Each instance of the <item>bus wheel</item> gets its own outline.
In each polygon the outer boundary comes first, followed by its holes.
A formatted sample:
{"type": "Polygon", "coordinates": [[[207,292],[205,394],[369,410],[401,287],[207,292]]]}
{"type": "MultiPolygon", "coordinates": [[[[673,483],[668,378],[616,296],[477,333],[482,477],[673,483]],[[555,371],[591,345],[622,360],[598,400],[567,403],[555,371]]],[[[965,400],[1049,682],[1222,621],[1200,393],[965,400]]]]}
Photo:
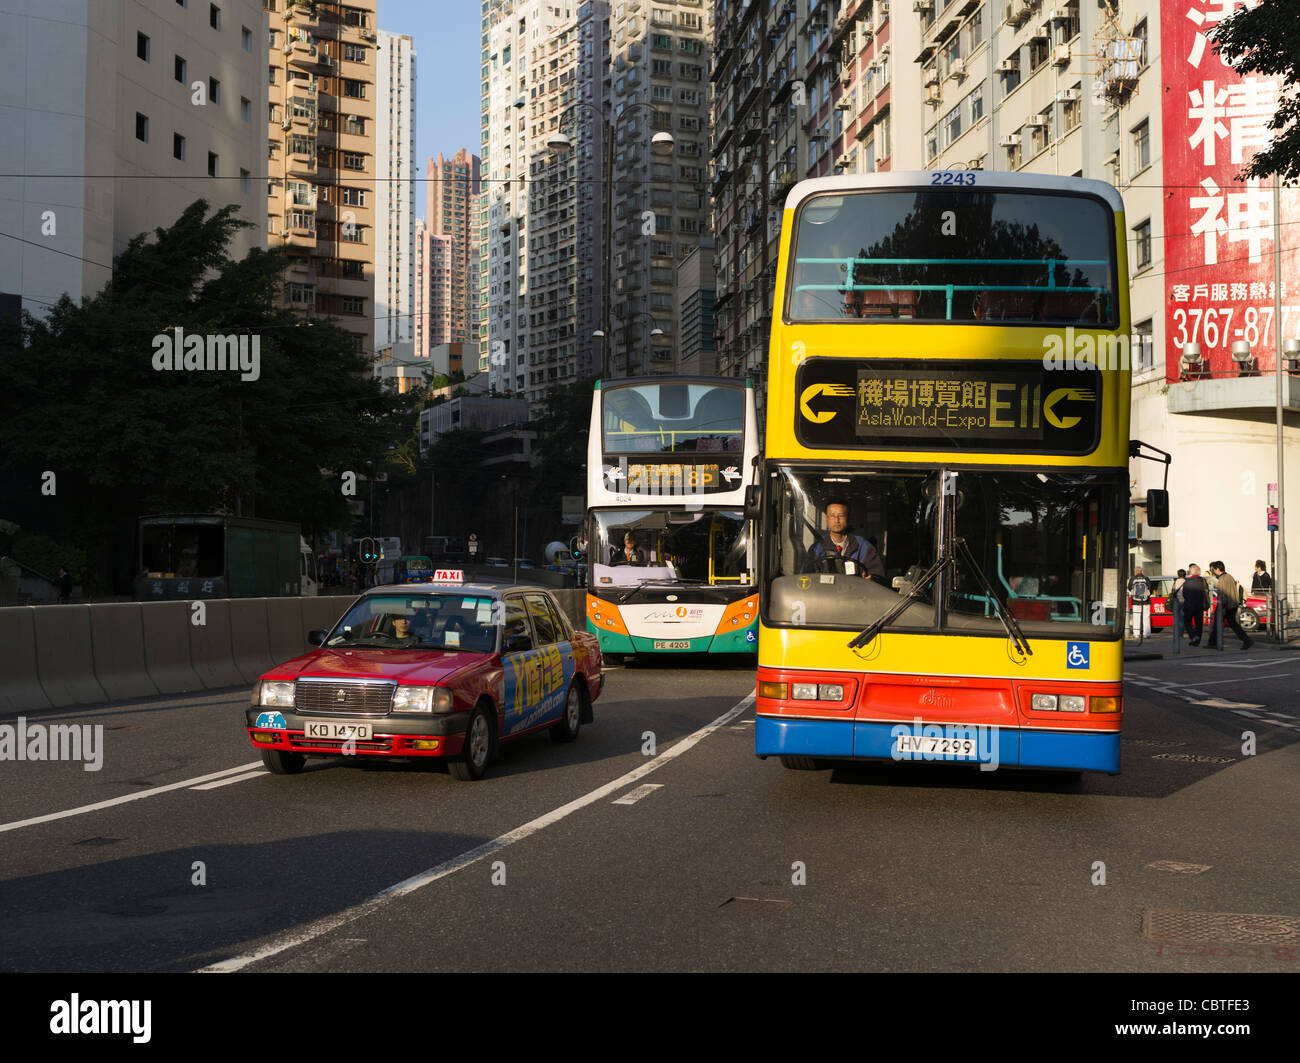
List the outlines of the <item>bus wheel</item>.
{"type": "Polygon", "coordinates": [[[612,666],[620,666],[624,664],[624,654],[607,653],[603,653],[602,658],[603,662],[612,666]]]}
{"type": "Polygon", "coordinates": [[[784,768],[791,770],[806,771],[819,770],[821,766],[817,760],[813,758],[804,756],[798,756],[782,755],[779,760],[784,768]]]}
{"type": "Polygon", "coordinates": [[[262,758],[267,769],[272,773],[279,775],[289,775],[301,772],[305,764],[305,756],[296,752],[264,749],[262,753],[262,758]]]}

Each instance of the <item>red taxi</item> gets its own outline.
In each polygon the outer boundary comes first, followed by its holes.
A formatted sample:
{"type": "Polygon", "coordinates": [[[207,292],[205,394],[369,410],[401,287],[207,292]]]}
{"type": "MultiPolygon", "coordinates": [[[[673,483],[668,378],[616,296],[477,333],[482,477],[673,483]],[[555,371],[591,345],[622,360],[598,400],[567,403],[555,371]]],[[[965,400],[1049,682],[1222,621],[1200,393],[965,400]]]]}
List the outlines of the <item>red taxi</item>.
{"type": "MultiPolygon", "coordinates": [[[[1152,628],[1171,628],[1173,620],[1167,599],[1174,582],[1174,577],[1148,577],[1151,587],[1150,610],[1150,623],[1152,628]]],[[[1268,623],[1269,599],[1266,595],[1248,594],[1242,607],[1238,609],[1237,620],[1243,630],[1250,632],[1268,623]]],[[[1209,622],[1212,609],[1206,608],[1205,623],[1209,622]]],[[[1136,604],[1130,596],[1129,604],[1130,612],[1136,604]]]]}
{"type": "Polygon", "coordinates": [[[463,585],[460,571],[439,571],[440,583],[378,587],[361,596],[330,631],[310,631],[308,641],[319,648],[272,668],[256,682],[246,714],[247,733],[270,771],[277,774],[299,773],[308,756],[436,757],[446,759],[451,774],[464,781],[481,779],[499,743],[547,729],[556,742],[575,740],[581,723],[593,722],[592,705],[603,687],[602,660],[596,636],[574,628],[554,598],[542,588],[463,585]]]}

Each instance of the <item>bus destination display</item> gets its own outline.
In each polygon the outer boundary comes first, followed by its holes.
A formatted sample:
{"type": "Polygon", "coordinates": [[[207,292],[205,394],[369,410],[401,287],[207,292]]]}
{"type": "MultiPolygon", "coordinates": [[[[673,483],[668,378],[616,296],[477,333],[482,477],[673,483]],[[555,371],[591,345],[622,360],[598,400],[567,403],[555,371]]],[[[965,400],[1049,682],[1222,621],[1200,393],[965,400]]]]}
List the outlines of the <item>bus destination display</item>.
{"type": "Polygon", "coordinates": [[[717,464],[698,464],[629,462],[624,458],[615,459],[607,456],[605,463],[605,485],[608,490],[633,494],[677,494],[710,493],[734,489],[740,482],[739,464],[724,467],[717,464]]]}
{"type": "Polygon", "coordinates": [[[821,359],[806,360],[797,373],[798,407],[796,434],[805,446],[844,448],[924,449],[927,444],[957,445],[973,449],[1069,454],[1086,453],[1095,447],[1100,425],[1102,376],[1092,369],[1048,370],[1039,362],[937,362],[918,370],[916,361],[821,359]]]}

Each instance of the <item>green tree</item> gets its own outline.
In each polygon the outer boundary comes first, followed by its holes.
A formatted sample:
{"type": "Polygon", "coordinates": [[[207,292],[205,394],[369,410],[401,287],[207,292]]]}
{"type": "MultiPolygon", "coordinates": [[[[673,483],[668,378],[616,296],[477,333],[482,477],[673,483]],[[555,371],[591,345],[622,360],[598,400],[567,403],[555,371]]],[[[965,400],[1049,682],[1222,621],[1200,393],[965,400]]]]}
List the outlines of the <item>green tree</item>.
{"type": "Polygon", "coordinates": [[[1296,17],[1296,5],[1290,0],[1262,0],[1252,8],[1240,8],[1230,17],[1219,22],[1206,35],[1226,62],[1242,75],[1257,74],[1281,79],[1278,111],[1267,125],[1275,134],[1272,144],[1258,152],[1240,175],[1241,179],[1278,176],[1284,185],[1294,185],[1300,178],[1300,21],[1296,17]]]}
{"type": "Polygon", "coordinates": [[[237,262],[226,254],[230,239],[244,226],[232,205],[213,212],[200,200],[191,205],[171,227],[135,237],[115,260],[112,280],[101,292],[76,303],[65,295],[43,320],[24,315],[18,344],[4,354],[5,388],[0,403],[0,463],[9,487],[37,493],[44,471],[56,473],[57,490],[33,521],[29,504],[24,522],[78,545],[92,547],[122,587],[124,565],[130,565],[137,517],[153,512],[226,511],[301,522],[307,532],[346,525],[350,521],[339,478],[410,431],[402,406],[374,378],[349,333],[326,321],[306,322],[279,303],[285,260],[279,250],[254,249],[237,262]],[[185,336],[242,335],[257,339],[260,353],[257,379],[242,379],[238,371],[158,371],[153,367],[157,338],[179,327],[185,336]]]}

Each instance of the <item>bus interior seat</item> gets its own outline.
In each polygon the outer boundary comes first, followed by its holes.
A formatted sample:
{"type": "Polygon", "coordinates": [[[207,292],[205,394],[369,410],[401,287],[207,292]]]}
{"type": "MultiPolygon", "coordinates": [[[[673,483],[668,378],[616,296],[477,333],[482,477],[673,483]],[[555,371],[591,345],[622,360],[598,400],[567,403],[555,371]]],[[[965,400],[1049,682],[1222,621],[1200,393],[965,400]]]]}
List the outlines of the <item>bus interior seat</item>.
{"type": "Polygon", "coordinates": [[[743,424],[738,424],[736,418],[743,415],[743,409],[737,401],[737,393],[729,389],[717,388],[706,393],[697,406],[692,420],[701,431],[716,435],[725,432],[743,432],[743,424]]]}
{"type": "Polygon", "coordinates": [[[1035,320],[1039,294],[1034,292],[1013,292],[996,291],[979,293],[975,305],[975,319],[980,320],[1013,320],[1020,321],[1035,320]]]}
{"type": "Polygon", "coordinates": [[[1084,322],[1095,323],[1100,321],[1098,297],[1094,292],[1060,290],[1044,293],[1039,319],[1046,321],[1084,322]]]}

